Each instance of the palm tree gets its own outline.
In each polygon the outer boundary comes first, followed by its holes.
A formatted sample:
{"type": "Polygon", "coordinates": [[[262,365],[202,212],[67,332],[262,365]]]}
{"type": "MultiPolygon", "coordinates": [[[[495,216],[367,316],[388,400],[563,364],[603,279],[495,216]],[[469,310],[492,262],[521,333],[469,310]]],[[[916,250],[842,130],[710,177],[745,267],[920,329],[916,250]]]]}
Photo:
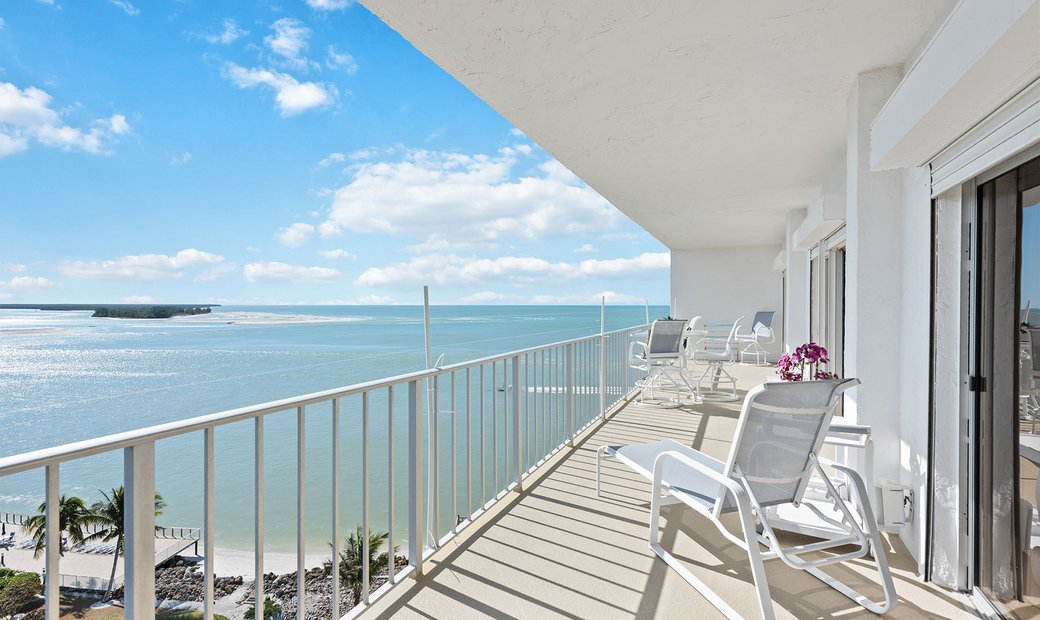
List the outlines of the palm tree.
{"type": "MultiPolygon", "coordinates": [[[[364,537],[361,525],[357,525],[355,533],[349,534],[345,542],[345,548],[340,552],[339,573],[341,585],[350,588],[355,607],[360,602],[363,582],[363,543],[364,537]]],[[[369,576],[370,580],[382,572],[388,569],[391,554],[387,552],[379,553],[379,551],[388,540],[389,534],[385,532],[370,532],[368,536],[369,562],[369,576]]],[[[331,571],[333,561],[327,560],[324,564],[326,571],[331,571]]],[[[396,554],[396,548],[391,551],[396,554]]]]}
{"type": "MultiPolygon", "coordinates": [[[[110,494],[99,491],[104,499],[95,503],[91,508],[91,524],[96,527],[96,531],[87,537],[85,541],[98,541],[107,542],[115,539],[116,543],[113,555],[113,562],[107,589],[102,600],[108,600],[113,588],[115,572],[117,568],[118,560],[122,552],[124,536],[124,486],[111,489],[110,494]]],[[[155,493],[155,517],[160,516],[166,504],[161,495],[155,493]]]]}
{"type": "MultiPolygon", "coordinates": [[[[84,500],[78,497],[62,495],[59,500],[59,531],[67,534],[67,542],[71,546],[83,543],[86,538],[85,528],[91,523],[92,515],[84,500]]],[[[42,502],[38,508],[38,514],[28,518],[25,523],[26,534],[35,540],[35,548],[34,557],[38,558],[44,549],[46,542],[46,502],[42,502]]],[[[63,556],[64,550],[59,543],[59,553],[63,556]]]]}

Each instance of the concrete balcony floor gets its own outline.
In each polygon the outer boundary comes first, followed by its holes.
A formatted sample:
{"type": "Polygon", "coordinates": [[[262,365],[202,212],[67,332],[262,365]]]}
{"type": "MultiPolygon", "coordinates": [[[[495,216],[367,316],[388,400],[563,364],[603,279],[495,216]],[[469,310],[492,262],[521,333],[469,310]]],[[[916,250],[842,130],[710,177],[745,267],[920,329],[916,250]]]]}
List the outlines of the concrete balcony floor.
{"type": "MultiPolygon", "coordinates": [[[[600,446],[651,441],[671,437],[718,458],[726,458],[741,403],[696,404],[685,400],[681,408],[671,409],[632,402],[580,436],[575,448],[557,455],[526,481],[523,494],[513,494],[439,551],[428,561],[424,578],[399,586],[364,615],[381,618],[593,618],[714,618],[723,616],[648,548],[649,482],[615,461],[604,460],[603,497],[596,497],[593,486],[596,449],[600,446]]],[[[717,533],[713,525],[691,510],[665,506],[662,542],[746,618],[759,617],[746,554],[717,533]]],[[[765,563],[777,618],[859,618],[876,617],[809,575],[774,560],[765,563]]],[[[889,536],[887,552],[900,602],[889,618],[973,618],[958,596],[925,583],[915,574],[916,565],[897,536],[889,536]]],[[[881,597],[872,562],[859,561],[826,569],[871,597],[881,597]]],[[[738,378],[738,393],[765,380],[775,369],[737,365],[730,371],[738,378]]]]}

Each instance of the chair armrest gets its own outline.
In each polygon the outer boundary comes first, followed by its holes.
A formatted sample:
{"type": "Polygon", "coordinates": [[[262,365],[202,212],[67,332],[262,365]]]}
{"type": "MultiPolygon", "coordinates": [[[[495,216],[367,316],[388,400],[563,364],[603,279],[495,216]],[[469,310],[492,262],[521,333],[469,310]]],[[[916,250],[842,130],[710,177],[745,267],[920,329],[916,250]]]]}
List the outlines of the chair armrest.
{"type": "Polygon", "coordinates": [[[678,451],[666,451],[658,455],[654,464],[654,476],[653,483],[655,492],[659,493],[662,480],[663,466],[667,459],[671,459],[691,468],[716,482],[733,494],[738,503],[748,502],[748,494],[742,485],[728,476],[692,459],[678,451]]]}

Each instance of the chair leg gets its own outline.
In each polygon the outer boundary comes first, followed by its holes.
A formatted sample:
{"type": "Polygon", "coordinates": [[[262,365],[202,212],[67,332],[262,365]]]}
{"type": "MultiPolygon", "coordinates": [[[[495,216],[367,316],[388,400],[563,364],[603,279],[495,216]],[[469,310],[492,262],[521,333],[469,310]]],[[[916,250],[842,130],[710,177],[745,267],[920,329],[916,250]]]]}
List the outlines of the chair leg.
{"type": "Polygon", "coordinates": [[[601,465],[602,457],[609,446],[602,446],[597,449],[595,472],[595,492],[597,497],[601,497],[601,465]]]}
{"type": "Polygon", "coordinates": [[[738,502],[738,512],[742,526],[743,534],[746,545],[762,618],[764,620],[774,620],[774,615],[770,593],[762,556],[759,546],[756,524],[751,514],[750,506],[743,505],[747,502],[738,502]]]}
{"type": "MultiPolygon", "coordinates": [[[[660,508],[665,503],[660,493],[653,492],[651,498],[651,509],[649,533],[649,545],[652,550],[717,609],[731,620],[743,620],[743,616],[735,610],[712,590],[709,586],[696,577],[688,568],[660,545],[659,536],[660,508]]],[[[762,620],[775,620],[761,553],[759,550],[753,522],[749,508],[740,511],[745,541],[748,541],[748,554],[759,602],[762,620]]],[[[721,523],[715,522],[716,527],[722,528],[721,523]]]]}
{"type": "Polygon", "coordinates": [[[872,548],[875,565],[881,579],[884,596],[884,602],[875,602],[833,577],[814,567],[807,568],[806,571],[874,614],[883,614],[893,609],[897,603],[895,588],[882,543],[878,526],[868,499],[866,488],[862,479],[855,471],[845,467],[839,468],[846,474],[857,496],[857,504],[872,548]]]}

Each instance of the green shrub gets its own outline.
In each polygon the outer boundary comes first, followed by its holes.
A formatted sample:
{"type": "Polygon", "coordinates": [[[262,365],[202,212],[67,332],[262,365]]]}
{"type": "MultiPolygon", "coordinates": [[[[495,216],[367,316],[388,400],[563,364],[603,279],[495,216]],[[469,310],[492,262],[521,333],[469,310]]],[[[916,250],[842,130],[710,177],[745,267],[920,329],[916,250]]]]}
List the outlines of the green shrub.
{"type": "MultiPolygon", "coordinates": [[[[160,612],[156,615],[157,620],[204,620],[204,613],[199,611],[174,611],[172,612],[160,612]]],[[[227,617],[219,614],[214,614],[214,620],[229,620],[227,617]]]]}
{"type": "MultiPolygon", "coordinates": [[[[264,620],[272,619],[281,617],[282,610],[281,606],[273,601],[269,598],[265,598],[264,605],[264,620]]],[[[250,606],[245,613],[245,620],[255,620],[255,606],[250,606]]]]}
{"type": "Polygon", "coordinates": [[[7,617],[14,615],[24,607],[35,600],[42,590],[42,586],[39,575],[35,573],[19,573],[7,578],[6,584],[0,592],[0,616],[7,617]]]}

